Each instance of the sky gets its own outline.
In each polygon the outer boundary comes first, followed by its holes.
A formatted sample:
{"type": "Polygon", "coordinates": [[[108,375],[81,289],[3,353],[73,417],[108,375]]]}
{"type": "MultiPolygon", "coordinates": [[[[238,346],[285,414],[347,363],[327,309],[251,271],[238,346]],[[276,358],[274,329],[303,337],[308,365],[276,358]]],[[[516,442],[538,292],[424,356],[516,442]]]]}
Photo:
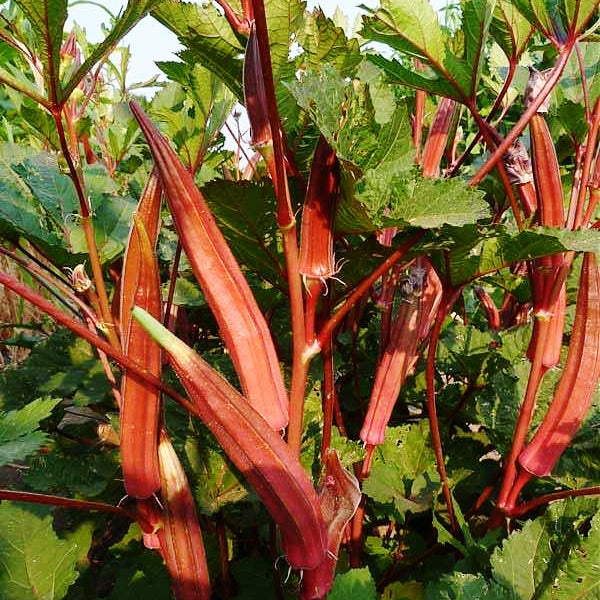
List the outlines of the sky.
{"type": "MultiPolygon", "coordinates": [[[[131,56],[130,73],[135,81],[146,81],[160,72],[154,63],[156,61],[176,59],[175,53],[181,48],[174,34],[168,30],[151,17],[147,15],[126,37],[121,44],[130,46],[131,56]]],[[[96,0],[92,3],[84,0],[73,3],[69,10],[70,19],[75,21],[86,30],[87,38],[92,42],[98,42],[103,39],[101,23],[109,24],[110,16],[100,5],[104,7],[116,15],[127,0],[96,0]]],[[[320,6],[326,15],[331,16],[338,5],[349,18],[351,23],[359,12],[357,5],[362,4],[375,8],[378,4],[378,0],[360,0],[349,2],[342,0],[307,0],[308,8],[320,6]]],[[[128,81],[130,85],[133,81],[128,81]]]]}

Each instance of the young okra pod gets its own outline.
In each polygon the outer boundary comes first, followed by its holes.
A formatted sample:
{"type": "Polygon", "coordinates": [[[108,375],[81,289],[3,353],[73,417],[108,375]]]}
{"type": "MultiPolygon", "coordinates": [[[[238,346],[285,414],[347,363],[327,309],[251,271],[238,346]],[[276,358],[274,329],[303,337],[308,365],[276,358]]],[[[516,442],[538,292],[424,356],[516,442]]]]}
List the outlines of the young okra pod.
{"type": "Polygon", "coordinates": [[[388,342],[377,367],[369,405],[359,437],[366,444],[371,446],[383,443],[386,429],[399,393],[404,381],[414,367],[419,355],[418,348],[421,343],[426,338],[431,327],[442,297],[442,283],[427,259],[420,259],[420,263],[410,271],[420,270],[412,274],[414,282],[410,284],[413,288],[404,299],[393,322],[388,342]]]}
{"type": "Polygon", "coordinates": [[[299,272],[306,278],[324,281],[335,274],[335,263],[333,247],[334,236],[333,229],[335,212],[339,195],[340,177],[340,167],[336,154],[324,137],[320,136],[312,161],[310,177],[302,214],[299,266],[299,272]]]}
{"type": "Polygon", "coordinates": [[[170,575],[174,594],[177,600],[209,600],[211,596],[208,569],[203,541],[192,492],[180,461],[167,435],[163,432],[160,437],[159,450],[161,485],[161,499],[164,506],[163,517],[163,525],[158,532],[160,550],[170,575]]]}

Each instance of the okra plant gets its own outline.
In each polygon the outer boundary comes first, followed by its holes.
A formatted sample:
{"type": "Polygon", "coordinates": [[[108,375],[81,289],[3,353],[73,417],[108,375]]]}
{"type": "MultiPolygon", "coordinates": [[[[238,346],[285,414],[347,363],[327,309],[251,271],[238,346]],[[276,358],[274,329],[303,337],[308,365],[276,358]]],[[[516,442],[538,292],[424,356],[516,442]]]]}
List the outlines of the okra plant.
{"type": "Polygon", "coordinates": [[[8,0],[0,5],[0,280],[2,294],[0,344],[0,597],[9,600],[130,598],[137,594],[181,600],[220,598],[488,598],[526,600],[597,598],[600,539],[600,415],[597,388],[600,377],[600,161],[599,0],[461,0],[437,13],[427,0],[383,0],[352,26],[339,10],[332,19],[300,0],[130,0],[105,29],[105,41],[91,45],[80,27],[67,28],[67,0],[8,0]],[[150,98],[128,81],[129,48],[119,47],[122,38],[148,14],[177,35],[183,47],[176,60],[156,64],[164,78],[150,98]]]}

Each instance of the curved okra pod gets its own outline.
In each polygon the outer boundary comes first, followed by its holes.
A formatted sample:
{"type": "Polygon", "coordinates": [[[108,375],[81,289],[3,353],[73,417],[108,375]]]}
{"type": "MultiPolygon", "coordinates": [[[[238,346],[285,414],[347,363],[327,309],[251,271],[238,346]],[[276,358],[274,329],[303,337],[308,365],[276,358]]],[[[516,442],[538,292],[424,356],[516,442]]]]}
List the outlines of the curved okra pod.
{"type": "Polygon", "coordinates": [[[256,410],[218,373],[188,346],[140,308],[136,307],[133,312],[134,316],[166,352],[175,371],[183,384],[201,419],[210,430],[229,458],[256,491],[280,529],[283,548],[291,567],[302,569],[315,569],[326,555],[326,527],[316,493],[297,456],[256,410]]]}

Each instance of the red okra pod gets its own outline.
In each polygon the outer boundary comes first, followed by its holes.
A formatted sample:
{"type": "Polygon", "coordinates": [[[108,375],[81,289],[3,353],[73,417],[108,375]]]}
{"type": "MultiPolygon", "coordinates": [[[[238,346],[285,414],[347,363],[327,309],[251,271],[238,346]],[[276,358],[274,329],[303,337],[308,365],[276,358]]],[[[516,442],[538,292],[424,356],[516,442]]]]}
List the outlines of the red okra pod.
{"type": "MultiPolygon", "coordinates": [[[[157,174],[152,172],[141,198],[131,231],[125,255],[122,274],[120,312],[121,336],[124,354],[159,378],[161,370],[161,351],[158,345],[131,316],[131,310],[136,303],[159,320],[161,315],[160,283],[154,249],[158,233],[161,195],[162,190],[157,174]]],[[[147,498],[156,492],[160,486],[158,459],[158,437],[160,414],[160,391],[125,370],[121,380],[120,445],[124,483],[128,494],[136,498],[147,498]]]]}
{"type": "Polygon", "coordinates": [[[302,214],[299,266],[299,271],[305,278],[323,280],[329,278],[335,274],[335,263],[333,247],[334,237],[333,233],[335,212],[339,195],[340,177],[340,167],[336,154],[324,137],[320,136],[313,158],[308,186],[302,214]]]}
{"type": "Polygon", "coordinates": [[[136,307],[133,314],[166,352],[172,365],[204,423],[210,430],[229,458],[256,491],[280,529],[283,548],[291,567],[302,569],[315,569],[323,560],[326,553],[326,525],[322,515],[317,495],[297,456],[256,410],[218,373],[189,347],[144,311],[136,307]]]}
{"type": "Polygon", "coordinates": [[[600,376],[600,272],[595,254],[586,252],[583,261],[575,317],[568,354],[564,370],[547,413],[531,441],[519,456],[519,462],[526,471],[540,477],[549,475],[561,455],[571,442],[592,402],[594,392],[600,376]]]}
{"type": "Polygon", "coordinates": [[[411,268],[412,276],[420,279],[413,284],[419,288],[419,293],[405,299],[402,303],[394,320],[387,345],[377,367],[369,405],[359,438],[368,445],[383,444],[386,428],[402,385],[414,366],[418,358],[418,347],[427,336],[442,298],[442,284],[429,261],[420,258],[420,264],[411,268]],[[414,274],[415,269],[421,270],[414,274]]]}
{"type": "Polygon", "coordinates": [[[453,122],[457,104],[455,100],[445,97],[440,100],[424,146],[422,160],[422,172],[425,177],[437,178],[440,174],[440,167],[442,158],[448,142],[449,133],[453,122]]]}
{"type": "Polygon", "coordinates": [[[236,260],[215,221],[191,174],[185,168],[168,143],[136,103],[132,102],[131,107],[147,139],[159,172],[175,224],[184,250],[219,326],[221,334],[232,359],[246,398],[274,429],[281,430],[287,425],[289,403],[273,341],[265,319],[236,260]]]}

